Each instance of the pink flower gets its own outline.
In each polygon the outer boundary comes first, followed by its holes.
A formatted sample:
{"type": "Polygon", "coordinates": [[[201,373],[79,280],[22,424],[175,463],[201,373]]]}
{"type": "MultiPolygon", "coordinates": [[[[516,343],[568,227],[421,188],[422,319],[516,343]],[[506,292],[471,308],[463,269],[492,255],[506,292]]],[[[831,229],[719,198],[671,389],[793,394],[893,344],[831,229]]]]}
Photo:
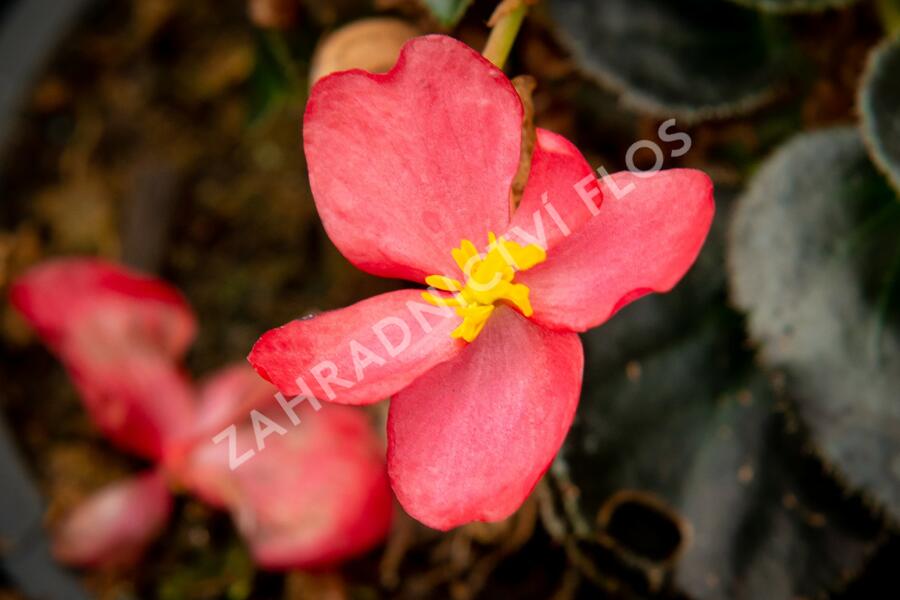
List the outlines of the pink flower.
{"type": "Polygon", "coordinates": [[[428,284],[432,290],[407,289],[369,298],[347,308],[288,323],[261,336],[248,358],[259,373],[287,394],[304,394],[344,404],[366,404],[391,396],[388,429],[388,471],[397,497],[410,515],[435,528],[446,529],[474,520],[499,520],[515,512],[545,472],[570,428],[580,393],[584,357],[578,333],[603,323],[621,307],[647,293],[669,291],[692,265],[703,243],[714,213],[711,182],[705,174],[691,170],[663,170],[649,177],[623,171],[598,182],[591,167],[567,139],[539,128],[528,181],[519,208],[510,214],[510,186],[519,162],[523,106],[506,76],[466,45],[445,36],[425,36],[408,42],[393,70],[381,76],[353,70],[328,76],[315,85],[305,113],[303,135],[311,187],[324,227],[339,250],[358,267],[373,274],[428,284]]]}
{"type": "Polygon", "coordinates": [[[171,509],[173,487],[186,488],[213,505],[230,511],[259,565],[268,568],[312,567],[327,566],[370,549],[384,538],[391,521],[392,500],[384,466],[382,445],[364,414],[344,407],[295,408],[299,424],[287,423],[272,395],[276,390],[257,376],[245,362],[213,373],[196,391],[178,365],[196,330],[194,315],[180,293],[163,283],[99,260],[65,259],[47,262],[20,277],[12,287],[11,300],[66,366],[95,424],[117,445],[155,463],[146,473],[105,487],[76,508],[55,532],[55,554],[70,564],[88,566],[133,563],[167,522],[171,509]],[[247,414],[264,414],[278,427],[263,436],[247,414]],[[232,470],[232,450],[253,457],[232,470]],[[231,434],[214,443],[219,433],[232,426],[231,434]]]}

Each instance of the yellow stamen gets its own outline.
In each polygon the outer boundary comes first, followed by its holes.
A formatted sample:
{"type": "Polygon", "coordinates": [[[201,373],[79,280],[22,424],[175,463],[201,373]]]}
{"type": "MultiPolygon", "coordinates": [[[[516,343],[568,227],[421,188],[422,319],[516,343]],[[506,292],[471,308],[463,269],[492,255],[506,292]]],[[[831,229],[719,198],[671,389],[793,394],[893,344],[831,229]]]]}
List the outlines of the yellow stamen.
{"type": "Polygon", "coordinates": [[[529,298],[529,288],[521,283],[514,283],[515,273],[529,269],[547,259],[545,250],[535,244],[523,245],[497,237],[490,231],[488,237],[489,243],[486,254],[482,255],[471,241],[463,239],[459,248],[452,249],[451,253],[454,260],[466,277],[464,286],[460,281],[441,275],[433,275],[426,278],[426,284],[435,289],[447,292],[454,292],[453,296],[438,295],[425,291],[422,295],[426,301],[436,306],[452,306],[463,321],[450,335],[454,338],[461,338],[469,342],[473,341],[485,326],[497,303],[515,306],[526,318],[534,314],[529,298]]]}
{"type": "Polygon", "coordinates": [[[433,275],[426,278],[426,284],[439,290],[451,292],[457,292],[462,290],[463,286],[458,280],[438,275],[433,275]]]}

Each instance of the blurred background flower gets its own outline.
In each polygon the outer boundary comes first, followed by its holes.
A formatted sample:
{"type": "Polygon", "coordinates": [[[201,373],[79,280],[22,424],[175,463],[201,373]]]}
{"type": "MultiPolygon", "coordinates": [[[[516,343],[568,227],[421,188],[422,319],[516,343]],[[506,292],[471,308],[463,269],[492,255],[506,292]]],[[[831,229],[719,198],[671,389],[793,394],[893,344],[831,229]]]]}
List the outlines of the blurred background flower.
{"type": "Polygon", "coordinates": [[[245,362],[212,373],[197,392],[181,370],[180,359],[195,334],[193,313],[176,290],[161,282],[96,259],[63,259],[41,264],[14,281],[11,291],[12,302],[67,368],[95,424],[112,442],[154,463],[146,474],[105,486],[61,519],[53,549],[59,559],[76,566],[134,566],[149,543],[161,532],[172,509],[171,493],[185,487],[211,505],[230,510],[258,565],[269,569],[329,567],[382,541],[391,521],[392,501],[383,458],[383,445],[362,412],[329,405],[311,418],[280,414],[273,387],[260,380],[245,362]]]}

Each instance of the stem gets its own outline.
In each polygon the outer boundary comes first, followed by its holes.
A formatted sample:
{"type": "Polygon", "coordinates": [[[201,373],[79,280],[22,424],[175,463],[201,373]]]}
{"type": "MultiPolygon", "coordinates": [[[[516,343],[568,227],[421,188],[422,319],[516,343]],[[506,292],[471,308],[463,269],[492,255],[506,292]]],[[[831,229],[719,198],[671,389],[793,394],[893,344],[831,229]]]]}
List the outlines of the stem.
{"type": "Polygon", "coordinates": [[[302,81],[302,77],[297,66],[293,60],[290,48],[282,32],[274,30],[266,30],[263,34],[267,45],[278,66],[282,71],[293,91],[299,90],[303,88],[302,81]]]}
{"type": "Polygon", "coordinates": [[[900,1],[896,0],[877,0],[876,3],[880,20],[887,34],[890,35],[900,34],[900,1]]]}
{"type": "MultiPolygon", "coordinates": [[[[492,29],[482,55],[499,68],[503,68],[527,11],[527,4],[525,0],[519,0],[517,6],[499,18],[492,29]]],[[[510,0],[505,0],[498,7],[498,11],[503,9],[503,5],[510,0]]]]}

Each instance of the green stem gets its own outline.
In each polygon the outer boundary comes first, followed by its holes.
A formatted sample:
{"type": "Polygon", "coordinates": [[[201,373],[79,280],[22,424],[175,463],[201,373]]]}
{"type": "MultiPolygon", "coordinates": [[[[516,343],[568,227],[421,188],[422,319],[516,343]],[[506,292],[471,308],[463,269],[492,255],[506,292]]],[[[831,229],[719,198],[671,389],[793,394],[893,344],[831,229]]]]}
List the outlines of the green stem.
{"type": "Polygon", "coordinates": [[[519,6],[501,18],[492,29],[482,55],[499,68],[503,68],[527,11],[526,1],[522,0],[519,6]]]}
{"type": "Polygon", "coordinates": [[[879,17],[885,30],[888,35],[896,35],[900,34],[900,0],[876,0],[879,17]]]}
{"type": "Polygon", "coordinates": [[[292,57],[292,54],[288,43],[281,31],[271,30],[266,30],[263,34],[266,43],[275,60],[283,74],[286,78],[293,91],[297,91],[303,88],[302,77],[298,68],[292,57]]]}

